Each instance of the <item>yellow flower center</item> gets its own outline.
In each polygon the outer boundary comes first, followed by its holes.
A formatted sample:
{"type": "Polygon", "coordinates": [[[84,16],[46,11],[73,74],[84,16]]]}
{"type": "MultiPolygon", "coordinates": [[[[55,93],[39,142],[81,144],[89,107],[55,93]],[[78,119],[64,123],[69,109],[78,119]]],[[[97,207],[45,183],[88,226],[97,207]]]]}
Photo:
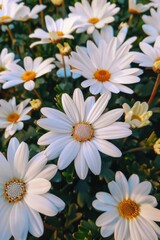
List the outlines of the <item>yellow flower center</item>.
{"type": "Polygon", "coordinates": [[[22,80],[26,81],[33,80],[36,78],[36,73],[32,71],[27,71],[25,72],[24,72],[22,76],[22,80]]]}
{"type": "Polygon", "coordinates": [[[88,20],[88,23],[95,24],[100,21],[100,19],[95,17],[91,18],[88,20]]]}
{"type": "Polygon", "coordinates": [[[9,16],[1,16],[0,19],[0,21],[3,21],[11,19],[11,17],[9,16]]]}
{"type": "Polygon", "coordinates": [[[19,114],[15,113],[10,113],[7,117],[8,122],[13,122],[11,123],[17,122],[17,121],[19,118],[20,117],[19,114]]]}
{"type": "Polygon", "coordinates": [[[158,74],[160,73],[160,57],[156,59],[152,67],[153,71],[158,74]]]}
{"type": "Polygon", "coordinates": [[[109,81],[109,80],[111,76],[110,72],[106,70],[102,69],[98,69],[100,70],[96,70],[95,74],[94,72],[94,77],[97,81],[102,82],[104,82],[109,81]]]}
{"type": "Polygon", "coordinates": [[[56,32],[59,37],[64,36],[64,33],[62,31],[58,31],[56,32]]]}
{"type": "Polygon", "coordinates": [[[135,119],[140,121],[141,123],[142,120],[140,116],[136,115],[133,114],[131,118],[131,121],[135,119]]]}
{"type": "Polygon", "coordinates": [[[0,72],[2,72],[6,70],[7,69],[3,66],[0,66],[0,72]]]}
{"type": "Polygon", "coordinates": [[[91,124],[90,124],[86,122],[82,122],[75,124],[73,127],[73,138],[78,141],[81,142],[83,142],[91,140],[91,138],[92,138],[94,134],[94,130],[91,124]]]}
{"type": "Polygon", "coordinates": [[[129,11],[129,13],[137,15],[141,13],[137,10],[133,8],[130,8],[129,11]]]}
{"type": "Polygon", "coordinates": [[[6,200],[10,203],[15,203],[22,200],[24,196],[26,193],[26,184],[24,183],[22,179],[14,178],[9,181],[5,183],[3,191],[3,194],[6,200]]]}
{"type": "Polygon", "coordinates": [[[140,212],[139,206],[138,204],[130,199],[125,200],[125,199],[119,203],[118,207],[118,211],[121,217],[126,218],[128,220],[135,218],[139,215],[139,210],[140,212]]]}

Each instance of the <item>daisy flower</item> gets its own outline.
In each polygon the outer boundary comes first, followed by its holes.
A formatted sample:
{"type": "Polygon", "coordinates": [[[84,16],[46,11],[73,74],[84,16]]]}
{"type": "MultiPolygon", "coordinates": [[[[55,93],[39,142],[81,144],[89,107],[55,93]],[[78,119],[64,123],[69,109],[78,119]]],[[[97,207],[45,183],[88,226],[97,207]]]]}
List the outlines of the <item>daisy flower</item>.
{"type": "Polygon", "coordinates": [[[19,16],[23,16],[24,3],[17,4],[15,1],[7,0],[3,1],[3,2],[1,6],[0,13],[0,24],[10,24],[12,21],[17,20],[21,17],[19,16]]]}
{"type": "Polygon", "coordinates": [[[33,108],[31,107],[26,107],[27,105],[30,101],[30,99],[27,99],[21,102],[20,104],[16,105],[16,100],[14,96],[13,98],[8,101],[8,102],[2,99],[0,99],[0,127],[1,129],[5,128],[5,130],[4,137],[6,138],[10,136],[14,135],[17,130],[22,130],[24,126],[23,120],[24,121],[28,120],[32,117],[26,114],[33,108]]]}
{"type": "Polygon", "coordinates": [[[70,34],[74,31],[75,28],[73,27],[74,21],[68,18],[63,19],[61,18],[57,20],[55,20],[51,17],[47,15],[46,17],[45,15],[45,25],[46,23],[47,32],[42,29],[39,28],[35,30],[36,31],[28,36],[31,38],[39,38],[40,40],[30,45],[31,48],[39,44],[53,43],[55,44],[67,38],[67,39],[71,39],[75,38],[70,34]]]}
{"type": "Polygon", "coordinates": [[[138,100],[132,107],[132,108],[126,103],[125,103],[122,105],[125,113],[125,122],[129,124],[133,128],[140,128],[145,126],[149,124],[150,124],[149,118],[152,116],[152,111],[148,111],[149,106],[148,105],[146,102],[140,103],[138,100]]]}
{"type": "Polygon", "coordinates": [[[160,73],[160,35],[156,40],[153,47],[149,44],[144,42],[142,42],[139,44],[140,48],[143,52],[144,53],[135,53],[135,58],[134,62],[139,63],[139,66],[147,67],[151,67],[156,73],[160,73]]]}
{"type": "Polygon", "coordinates": [[[143,41],[144,41],[148,43],[154,43],[157,37],[160,36],[160,28],[159,24],[156,23],[160,21],[160,7],[156,12],[156,10],[152,8],[150,11],[150,16],[146,15],[143,15],[142,18],[145,24],[143,25],[142,26],[144,32],[148,35],[143,41]]]}
{"type": "Polygon", "coordinates": [[[38,238],[43,234],[44,228],[43,223],[41,217],[39,213],[49,216],[55,216],[59,211],[63,210],[65,205],[63,201],[55,195],[48,193],[51,187],[49,180],[56,174],[57,170],[57,166],[52,164],[46,165],[47,160],[43,152],[39,153],[29,160],[29,151],[28,146],[25,142],[19,143],[16,138],[12,138],[9,143],[7,151],[7,159],[0,152],[0,166],[1,164],[0,173],[0,192],[1,190],[0,199],[1,206],[0,211],[1,220],[0,229],[0,240],[9,240],[12,236],[18,240],[26,240],[28,232],[34,236],[38,238]]]}
{"type": "Polygon", "coordinates": [[[62,57],[62,55],[61,54],[57,54],[55,55],[58,61],[55,62],[55,63],[59,69],[56,74],[57,74],[58,77],[63,78],[65,77],[65,71],[66,73],[66,77],[73,77],[71,78],[76,79],[80,77],[81,75],[76,73],[72,73],[71,70],[75,68],[71,66],[70,67],[69,60],[69,56],[64,56],[65,68],[64,70],[64,67],[62,57]]]}
{"type": "Polygon", "coordinates": [[[95,97],[89,97],[84,101],[83,95],[80,89],[75,89],[72,100],[68,94],[62,94],[62,104],[64,111],[64,113],[51,108],[42,108],[41,111],[46,118],[42,118],[36,122],[41,127],[50,131],[39,138],[38,143],[40,145],[49,145],[45,151],[49,161],[58,157],[58,169],[62,170],[69,166],[70,163],[74,160],[75,169],[79,178],[84,179],[86,178],[88,171],[88,167],[94,175],[99,175],[101,170],[101,159],[99,151],[107,155],[114,157],[121,157],[121,151],[114,145],[107,140],[124,138],[132,134],[127,123],[119,122],[115,122],[123,115],[123,109],[115,109],[102,114],[106,108],[111,95],[110,93],[103,94],[95,103],[95,97]]]}
{"type": "Polygon", "coordinates": [[[81,3],[77,2],[74,7],[69,7],[69,8],[71,12],[69,15],[70,18],[74,18],[76,20],[75,25],[77,29],[76,33],[81,33],[87,31],[88,34],[91,34],[96,28],[99,29],[103,28],[105,25],[110,23],[114,21],[114,15],[119,12],[120,8],[118,6],[117,8],[115,4],[112,4],[106,0],[93,0],[90,6],[87,0],[82,0],[82,2],[81,3]]]}
{"type": "MultiPolygon", "coordinates": [[[[102,39],[106,41],[108,43],[113,39],[114,35],[114,30],[112,26],[111,26],[108,25],[103,28],[102,28],[100,32],[97,30],[94,31],[92,36],[95,43],[98,45],[99,43],[102,39]]],[[[128,26],[127,24],[123,24],[122,28],[120,30],[117,35],[117,47],[121,46],[120,45],[124,43],[127,44],[131,44],[137,39],[136,37],[132,37],[128,39],[125,41],[128,31],[128,26]]]]}
{"type": "Polygon", "coordinates": [[[27,20],[31,19],[37,19],[38,17],[38,13],[42,11],[46,8],[46,6],[41,4],[40,5],[39,4],[35,5],[32,9],[32,11],[28,6],[24,6],[23,9],[23,15],[18,18],[20,19],[16,19],[23,22],[29,21],[27,20]]]}
{"type": "MultiPolygon", "coordinates": [[[[39,77],[47,73],[53,71],[51,70],[55,68],[55,65],[53,64],[54,58],[49,58],[43,61],[43,58],[41,57],[37,57],[37,58],[33,60],[31,57],[27,56],[28,57],[25,57],[23,62],[24,64],[24,68],[18,65],[14,65],[12,71],[6,71],[0,79],[1,79],[6,82],[3,85],[3,89],[6,89],[20,84],[24,84],[24,88],[29,91],[32,91],[35,87],[35,80],[39,77]]],[[[12,64],[10,64],[10,67],[12,67],[12,64]]]]}
{"type": "MultiPolygon", "coordinates": [[[[10,63],[13,67],[13,64],[15,64],[20,60],[14,60],[15,56],[15,54],[13,53],[9,53],[7,48],[4,48],[0,53],[0,76],[1,76],[3,72],[4,74],[4,71],[10,70],[13,68],[10,68],[10,63]]],[[[3,80],[0,80],[0,82],[3,82],[3,80]]]]}
{"type": "Polygon", "coordinates": [[[135,83],[140,81],[139,75],[143,72],[137,68],[131,68],[130,65],[133,61],[135,57],[133,52],[129,52],[131,45],[122,44],[118,49],[117,38],[113,38],[108,44],[103,40],[100,41],[98,47],[91,41],[87,41],[87,48],[81,47],[76,48],[77,52],[71,52],[70,65],[76,67],[71,71],[80,74],[86,79],[80,85],[85,88],[89,87],[89,91],[93,94],[104,93],[109,91],[115,93],[123,92],[126,93],[131,94],[134,92],[129,88],[123,85],[126,84],[130,84],[135,83]]]}
{"type": "Polygon", "coordinates": [[[139,14],[148,10],[153,4],[149,3],[150,4],[140,4],[142,3],[137,4],[137,0],[128,0],[128,8],[130,13],[133,14],[139,14]]]}
{"type": "Polygon", "coordinates": [[[114,233],[114,240],[151,240],[157,240],[160,232],[160,228],[154,221],[160,222],[160,210],[155,208],[157,205],[157,201],[155,197],[148,195],[151,191],[151,182],[145,181],[140,183],[138,175],[132,174],[128,180],[128,181],[121,171],[117,171],[115,177],[115,181],[111,181],[108,185],[109,190],[111,194],[104,192],[98,192],[96,195],[96,200],[92,204],[94,208],[100,211],[105,211],[96,219],[96,225],[101,228],[100,232],[103,237],[106,238],[114,233]]]}

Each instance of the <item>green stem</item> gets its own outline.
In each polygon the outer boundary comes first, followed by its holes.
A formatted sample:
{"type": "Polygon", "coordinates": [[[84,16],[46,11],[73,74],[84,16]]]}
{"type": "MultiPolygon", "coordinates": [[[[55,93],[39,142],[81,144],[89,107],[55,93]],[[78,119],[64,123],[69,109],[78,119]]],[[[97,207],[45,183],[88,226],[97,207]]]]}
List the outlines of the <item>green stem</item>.
{"type": "Polygon", "coordinates": [[[128,150],[122,153],[124,154],[131,153],[131,152],[135,152],[143,150],[150,150],[153,148],[151,147],[136,147],[138,148],[133,148],[128,150]]]}
{"type": "Polygon", "coordinates": [[[148,101],[148,105],[150,105],[154,98],[156,94],[158,87],[160,83],[160,74],[158,74],[155,84],[150,97],[148,101]]]}

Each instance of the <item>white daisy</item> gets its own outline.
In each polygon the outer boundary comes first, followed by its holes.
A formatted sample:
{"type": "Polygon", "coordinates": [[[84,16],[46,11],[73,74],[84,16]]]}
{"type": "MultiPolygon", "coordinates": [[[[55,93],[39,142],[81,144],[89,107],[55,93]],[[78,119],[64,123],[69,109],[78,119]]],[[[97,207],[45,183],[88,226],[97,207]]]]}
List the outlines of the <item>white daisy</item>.
{"type": "Polygon", "coordinates": [[[38,4],[36,5],[31,9],[27,6],[24,6],[23,9],[23,15],[20,16],[17,20],[24,22],[25,22],[31,19],[37,19],[38,17],[38,13],[42,11],[46,8],[46,6],[41,4],[40,5],[38,4]]]}
{"type": "Polygon", "coordinates": [[[155,42],[156,39],[159,35],[160,37],[160,28],[159,24],[156,23],[160,21],[160,7],[156,12],[156,10],[152,8],[150,11],[150,16],[146,15],[143,15],[142,18],[145,24],[143,25],[142,26],[144,32],[148,35],[143,41],[148,42],[146,43],[151,43],[155,42]]]}
{"type": "Polygon", "coordinates": [[[148,125],[149,124],[150,124],[149,118],[152,116],[152,111],[148,111],[149,105],[145,102],[140,103],[138,100],[132,107],[132,108],[126,103],[125,103],[122,105],[125,113],[125,122],[127,122],[133,128],[140,128],[148,125]]]}
{"type": "Polygon", "coordinates": [[[38,238],[43,234],[44,228],[43,223],[41,217],[39,213],[49,216],[55,216],[59,211],[63,210],[65,205],[63,201],[55,195],[48,193],[51,187],[49,180],[56,174],[57,170],[57,166],[52,164],[46,165],[47,161],[43,151],[36,155],[29,161],[29,152],[28,145],[22,141],[21,145],[16,138],[12,138],[9,143],[7,154],[7,159],[0,152],[0,202],[1,206],[0,211],[1,222],[0,227],[0,240],[9,240],[13,236],[17,240],[26,240],[28,232],[29,232],[34,236],[38,238]]]}
{"type": "Polygon", "coordinates": [[[47,30],[47,32],[40,28],[36,29],[34,33],[29,35],[30,38],[37,38],[42,39],[30,45],[31,48],[39,44],[54,43],[54,44],[66,38],[68,39],[72,39],[74,38],[71,34],[74,30],[75,28],[73,27],[74,21],[68,18],[64,19],[60,18],[62,19],[55,20],[51,17],[47,15],[46,17],[45,15],[45,22],[47,30]]]}
{"type": "Polygon", "coordinates": [[[97,200],[93,201],[93,207],[101,211],[105,212],[99,216],[96,221],[96,225],[101,228],[101,235],[105,238],[113,234],[114,232],[114,240],[157,240],[160,233],[160,228],[154,221],[160,222],[160,210],[155,208],[157,205],[156,197],[148,195],[151,191],[151,183],[147,181],[139,183],[139,178],[136,174],[132,174],[128,180],[128,181],[122,172],[117,172],[115,176],[115,181],[111,181],[108,185],[109,190],[111,194],[104,192],[98,192],[96,195],[97,200]]]}
{"type": "MultiPolygon", "coordinates": [[[[93,37],[93,39],[98,46],[99,43],[102,39],[106,41],[108,43],[113,39],[114,35],[114,30],[112,26],[111,26],[108,25],[103,28],[102,28],[100,32],[97,30],[95,30],[92,37],[93,37]]],[[[125,43],[126,44],[131,44],[137,39],[136,37],[132,37],[128,39],[125,41],[128,31],[128,26],[127,24],[123,24],[123,26],[120,30],[117,35],[117,47],[121,46],[120,45],[125,43]]]]}
{"type": "Polygon", "coordinates": [[[160,35],[156,40],[153,47],[149,44],[144,42],[142,42],[139,44],[140,48],[143,52],[144,53],[135,53],[136,58],[135,59],[134,61],[137,63],[139,63],[140,66],[147,67],[151,67],[156,73],[160,73],[160,35]]]}
{"type": "Polygon", "coordinates": [[[26,107],[27,105],[30,101],[30,99],[27,99],[21,102],[20,104],[16,105],[16,100],[14,96],[13,98],[8,101],[8,102],[2,99],[0,99],[0,127],[1,129],[5,128],[5,130],[4,137],[6,138],[15,134],[16,131],[19,130],[23,129],[24,125],[23,121],[29,120],[31,117],[28,115],[26,114],[33,108],[31,107],[26,107]]]}
{"type": "Polygon", "coordinates": [[[90,6],[87,0],[82,0],[82,2],[81,3],[77,2],[74,7],[69,7],[69,8],[71,12],[69,15],[70,18],[74,18],[76,20],[75,25],[77,29],[76,33],[81,33],[87,31],[88,34],[91,34],[96,28],[99,29],[103,28],[105,25],[110,23],[114,21],[114,15],[119,12],[120,8],[118,6],[117,8],[115,4],[112,4],[106,0],[93,0],[90,6]]]}
{"type": "Polygon", "coordinates": [[[72,69],[74,69],[74,67],[71,67],[69,63],[69,56],[64,56],[65,68],[64,70],[64,68],[63,59],[62,61],[62,56],[61,54],[57,54],[55,55],[58,61],[55,62],[55,63],[59,69],[56,74],[57,74],[58,77],[63,78],[65,77],[65,73],[66,75],[66,77],[72,77],[74,79],[76,79],[80,77],[81,75],[76,73],[72,73],[71,70],[72,69]]]}
{"type": "Polygon", "coordinates": [[[76,67],[71,71],[73,72],[81,74],[86,80],[81,83],[82,87],[86,88],[89,87],[89,91],[93,94],[103,93],[109,91],[115,93],[119,93],[120,91],[126,93],[131,94],[134,92],[129,88],[123,85],[126,84],[130,84],[135,83],[140,81],[139,75],[143,72],[137,68],[131,68],[130,65],[133,61],[135,57],[133,52],[129,52],[131,45],[122,44],[118,49],[117,44],[117,38],[113,38],[108,44],[103,40],[100,41],[98,47],[91,41],[87,41],[87,48],[81,47],[76,48],[77,52],[71,52],[70,65],[76,67]]]}
{"type": "Polygon", "coordinates": [[[0,13],[0,24],[10,24],[12,21],[17,20],[22,16],[23,16],[24,3],[17,4],[15,1],[7,0],[5,0],[1,6],[0,13]]]}
{"type": "Polygon", "coordinates": [[[139,3],[137,5],[137,0],[128,0],[128,9],[131,14],[139,14],[146,11],[152,6],[154,5],[150,3],[149,4],[145,4],[139,3]]]}
{"type": "Polygon", "coordinates": [[[53,64],[54,58],[49,58],[43,61],[43,59],[42,57],[38,57],[33,60],[31,57],[27,56],[28,57],[25,57],[23,61],[24,63],[24,68],[18,65],[14,65],[13,68],[11,63],[10,66],[11,68],[12,66],[12,71],[5,71],[3,75],[0,78],[1,79],[6,82],[3,85],[3,89],[6,89],[23,83],[26,90],[31,91],[34,89],[35,85],[35,80],[39,77],[47,73],[53,71],[51,70],[55,68],[55,65],[53,64]]]}
{"type": "Polygon", "coordinates": [[[41,127],[50,131],[38,139],[38,145],[49,145],[45,151],[49,161],[58,157],[58,168],[61,170],[65,169],[73,160],[77,174],[81,179],[85,179],[88,172],[88,167],[95,175],[99,175],[101,170],[101,158],[98,150],[103,153],[113,157],[121,157],[121,151],[113,144],[106,140],[123,138],[131,135],[128,124],[121,122],[115,122],[123,115],[123,109],[115,109],[102,114],[106,108],[111,95],[110,93],[103,94],[95,103],[95,97],[89,97],[84,101],[83,95],[80,89],[75,89],[73,96],[73,101],[68,94],[62,94],[62,105],[65,113],[59,111],[51,108],[42,108],[41,111],[46,118],[42,118],[36,122],[41,127]]]}
{"type": "MultiPolygon", "coordinates": [[[[15,54],[13,53],[9,53],[7,48],[4,48],[0,53],[0,76],[2,75],[2,71],[4,74],[4,70],[5,71],[13,69],[10,66],[11,63],[13,67],[13,64],[15,64],[20,60],[14,60],[15,58],[15,54]]],[[[3,81],[4,80],[0,80],[1,84],[3,81]]]]}

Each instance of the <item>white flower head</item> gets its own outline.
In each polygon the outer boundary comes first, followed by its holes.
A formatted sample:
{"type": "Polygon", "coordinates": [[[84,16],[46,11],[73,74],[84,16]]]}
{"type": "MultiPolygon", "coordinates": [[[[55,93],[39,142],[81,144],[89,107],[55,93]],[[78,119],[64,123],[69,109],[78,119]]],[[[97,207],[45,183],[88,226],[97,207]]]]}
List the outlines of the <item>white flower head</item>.
{"type": "MultiPolygon", "coordinates": [[[[15,64],[20,60],[14,60],[15,58],[15,54],[13,53],[9,53],[7,48],[4,48],[0,53],[0,77],[2,74],[3,73],[8,70],[9,70],[13,69],[9,66],[11,65],[12,67],[14,63],[15,64]]],[[[3,78],[1,81],[0,79],[1,84],[3,82],[3,78]]]]}
{"type": "MultiPolygon", "coordinates": [[[[97,30],[96,29],[93,33],[93,39],[97,45],[99,44],[102,39],[106,41],[108,43],[113,39],[114,35],[114,30],[112,26],[108,25],[103,28],[102,28],[100,32],[97,30]]],[[[132,37],[128,39],[125,41],[128,31],[128,26],[127,24],[123,24],[123,26],[120,30],[117,35],[117,47],[118,47],[122,44],[132,44],[136,39],[136,37],[132,37]]]]}
{"type": "Polygon", "coordinates": [[[154,196],[148,195],[151,191],[151,184],[148,180],[140,183],[138,175],[132,174],[128,180],[128,181],[121,171],[117,171],[115,177],[115,181],[111,181],[108,185],[109,190],[111,194],[104,192],[98,192],[96,195],[96,200],[92,204],[94,208],[100,211],[104,212],[98,217],[96,221],[96,225],[101,228],[101,235],[106,238],[114,233],[114,239],[117,240],[150,240],[152,239],[157,240],[160,232],[160,228],[154,221],[160,222],[160,210],[155,208],[157,205],[157,201],[154,196]]]}
{"type": "Polygon", "coordinates": [[[156,40],[153,47],[149,44],[144,42],[142,42],[139,44],[140,48],[143,52],[144,53],[135,53],[135,58],[134,62],[139,63],[139,66],[147,67],[151,67],[155,73],[160,73],[160,35],[156,40]]]}
{"type": "Polygon", "coordinates": [[[42,11],[46,8],[46,6],[42,4],[39,4],[35,5],[31,10],[28,6],[24,6],[23,9],[23,15],[20,16],[17,20],[24,22],[25,22],[31,19],[37,19],[38,17],[38,13],[42,11]]]}
{"type": "Polygon", "coordinates": [[[130,9],[128,9],[131,14],[139,14],[144,12],[151,8],[153,5],[152,3],[147,4],[137,3],[137,0],[128,0],[128,8],[130,9]]]}
{"type": "Polygon", "coordinates": [[[70,65],[76,67],[71,71],[80,74],[86,79],[80,84],[85,88],[89,87],[89,91],[93,94],[104,93],[109,91],[115,93],[123,92],[125,93],[132,94],[133,92],[130,88],[125,86],[125,84],[130,84],[135,83],[140,81],[139,75],[143,72],[137,68],[131,68],[130,65],[133,61],[135,57],[133,52],[129,52],[131,45],[122,44],[118,49],[117,45],[117,38],[112,38],[109,43],[103,40],[100,41],[98,47],[91,41],[87,41],[87,48],[77,46],[76,51],[78,52],[71,52],[70,65]]]}
{"type": "Polygon", "coordinates": [[[160,36],[160,28],[159,24],[156,23],[160,21],[160,7],[156,12],[156,10],[152,8],[150,11],[151,16],[145,15],[143,15],[142,18],[145,24],[143,25],[142,26],[144,32],[148,35],[143,41],[147,42],[148,43],[153,43],[155,42],[157,37],[160,36]]]}
{"type": "Polygon", "coordinates": [[[125,122],[129,124],[130,124],[131,128],[140,128],[145,126],[149,124],[150,124],[149,118],[152,116],[152,111],[148,111],[149,105],[145,102],[140,103],[138,100],[137,103],[136,101],[132,107],[132,108],[126,103],[123,104],[123,108],[125,113],[125,122]]]}
{"type": "Polygon", "coordinates": [[[72,100],[68,94],[62,94],[62,104],[64,111],[64,113],[51,108],[42,108],[41,111],[45,117],[37,121],[37,124],[41,127],[50,131],[39,138],[38,143],[40,145],[49,145],[45,151],[49,161],[58,157],[58,169],[62,170],[69,166],[69,165],[74,159],[74,163],[77,174],[81,179],[85,179],[88,172],[88,167],[95,175],[99,175],[101,170],[101,159],[99,151],[107,155],[114,157],[121,157],[121,151],[114,145],[106,140],[117,139],[129,136],[131,132],[127,123],[119,122],[115,122],[123,115],[123,109],[114,109],[103,114],[104,111],[112,94],[108,93],[104,94],[95,102],[95,97],[89,97],[84,101],[83,95],[80,89],[75,89],[72,100]]]}
{"type": "Polygon", "coordinates": [[[44,228],[43,223],[41,217],[39,213],[49,216],[55,216],[59,211],[63,210],[65,205],[63,201],[55,195],[48,193],[51,187],[49,180],[56,174],[57,170],[57,166],[53,164],[46,165],[47,161],[46,157],[42,151],[36,155],[29,160],[29,150],[28,146],[25,142],[19,143],[16,138],[12,138],[9,143],[7,151],[7,159],[0,152],[0,166],[1,164],[0,173],[0,201],[1,205],[0,212],[1,219],[0,230],[0,240],[9,240],[13,235],[14,239],[21,240],[21,239],[26,240],[28,232],[29,232],[34,236],[38,238],[43,234],[44,228]]]}
{"type": "Polygon", "coordinates": [[[22,130],[24,126],[23,120],[24,121],[28,120],[32,117],[26,114],[33,108],[29,107],[26,107],[27,105],[30,101],[30,99],[27,99],[21,102],[20,104],[16,105],[16,99],[14,96],[13,98],[8,101],[8,102],[2,99],[0,99],[0,128],[5,129],[4,137],[6,138],[10,136],[14,135],[17,130],[22,130]]]}
{"type": "Polygon", "coordinates": [[[55,63],[59,69],[56,74],[57,74],[58,77],[63,78],[65,77],[65,73],[66,75],[66,77],[72,77],[74,79],[76,79],[80,77],[81,75],[76,73],[72,73],[71,70],[75,68],[71,66],[70,67],[69,60],[69,56],[63,56],[64,57],[65,67],[64,69],[63,59],[62,61],[62,55],[61,54],[57,54],[55,55],[58,61],[55,61],[55,63]]]}
{"type": "Polygon", "coordinates": [[[39,44],[54,43],[54,44],[59,42],[65,39],[71,39],[75,38],[70,34],[74,31],[75,28],[73,27],[74,21],[74,20],[67,18],[63,19],[61,18],[57,20],[55,20],[51,17],[47,15],[46,17],[45,15],[45,22],[47,30],[47,32],[42,29],[39,28],[35,30],[36,31],[28,36],[31,38],[38,38],[41,40],[34,43],[30,45],[31,48],[39,44]]]}
{"type": "Polygon", "coordinates": [[[69,7],[69,8],[71,12],[68,17],[75,19],[76,20],[75,25],[77,29],[76,33],[81,33],[87,31],[88,34],[91,34],[96,28],[99,29],[103,28],[105,25],[110,23],[114,21],[114,17],[113,16],[121,9],[114,4],[112,4],[106,0],[93,0],[90,6],[87,0],[82,0],[82,2],[81,3],[77,2],[74,7],[69,7]]]}
{"type": "Polygon", "coordinates": [[[4,1],[3,2],[1,6],[0,13],[0,24],[9,24],[13,21],[18,19],[21,14],[24,4],[24,3],[17,4],[15,1],[6,0],[4,1]]]}
{"type": "Polygon", "coordinates": [[[0,78],[1,79],[5,82],[3,85],[3,89],[6,89],[20,84],[24,84],[24,88],[29,91],[31,91],[34,89],[35,85],[35,80],[41,76],[47,73],[53,71],[51,70],[55,68],[55,65],[53,64],[54,58],[49,58],[43,61],[43,59],[42,57],[38,57],[33,60],[31,57],[27,56],[28,57],[25,57],[23,61],[24,63],[24,68],[18,65],[14,65],[13,68],[11,63],[10,66],[11,68],[12,66],[12,71],[5,71],[3,75],[0,78]]]}

